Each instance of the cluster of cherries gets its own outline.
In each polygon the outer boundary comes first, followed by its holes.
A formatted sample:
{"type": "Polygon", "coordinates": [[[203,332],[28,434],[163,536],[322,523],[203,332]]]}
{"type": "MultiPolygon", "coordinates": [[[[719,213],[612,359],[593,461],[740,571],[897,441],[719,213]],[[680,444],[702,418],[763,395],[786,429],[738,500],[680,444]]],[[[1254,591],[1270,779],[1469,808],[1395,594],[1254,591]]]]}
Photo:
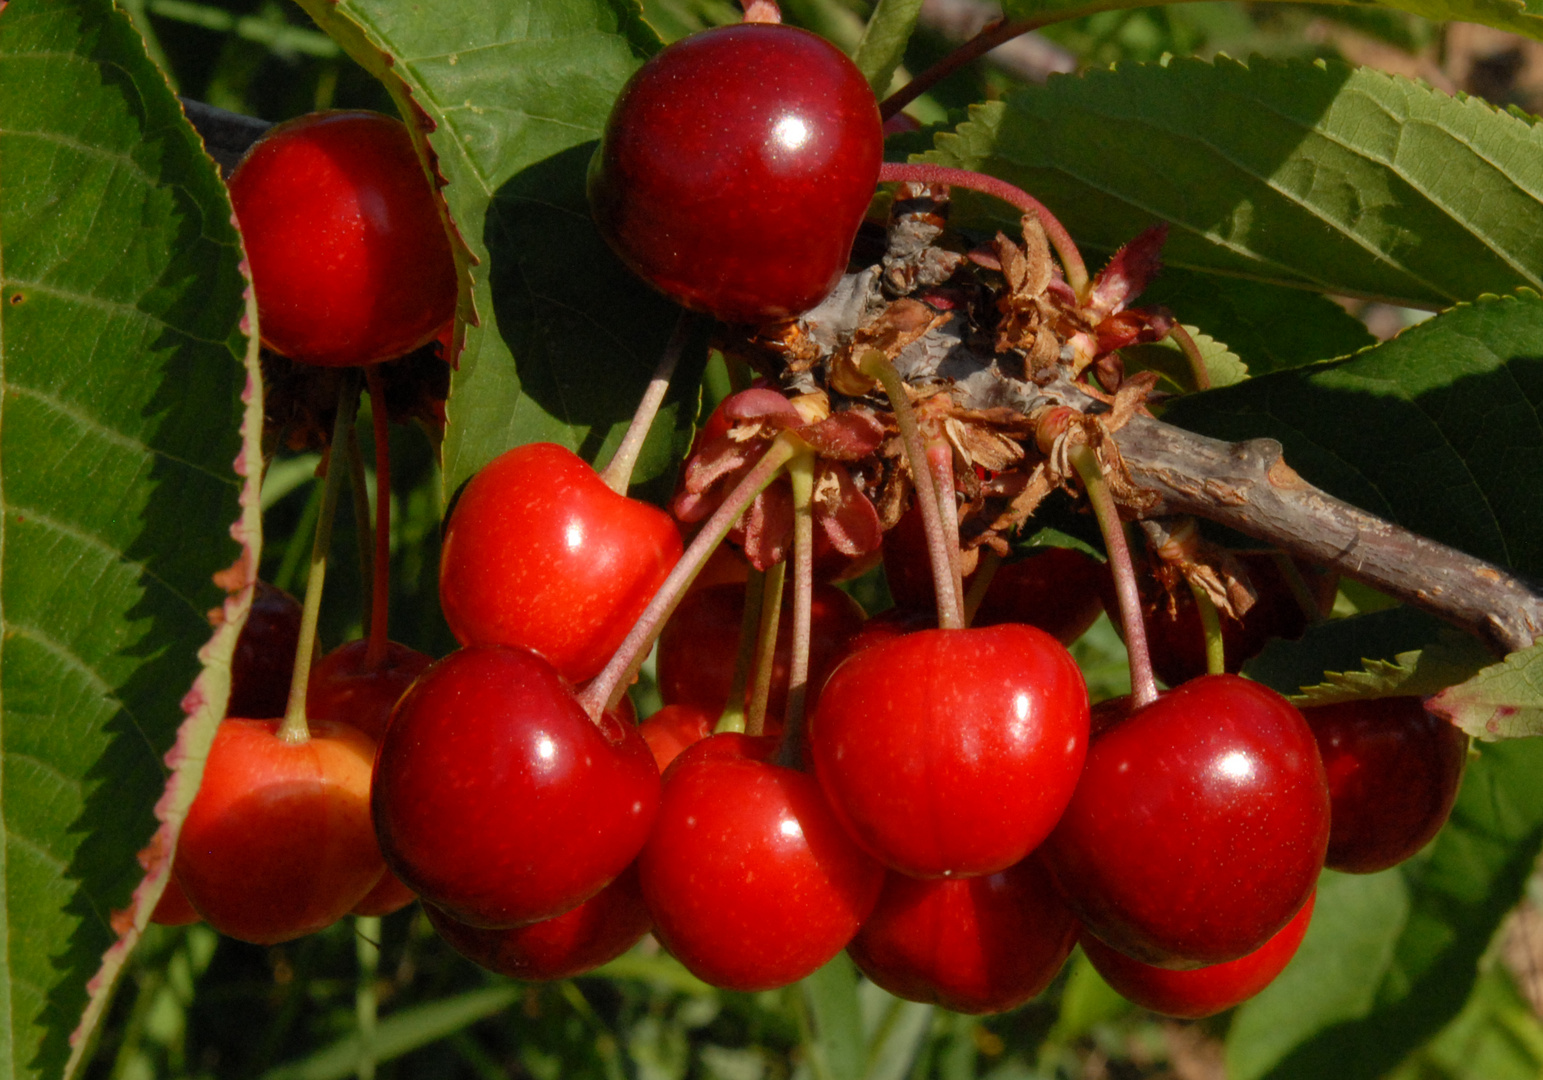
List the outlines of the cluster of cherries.
{"type": "MultiPolygon", "coordinates": [[[[559,446],[538,443],[506,451],[466,484],[444,529],[441,606],[462,648],[435,663],[385,641],[382,631],[322,659],[305,682],[271,662],[305,636],[259,598],[242,640],[271,639],[238,659],[230,716],[221,726],[175,858],[175,881],[194,912],[233,937],[269,943],[312,931],[350,911],[386,911],[419,895],[438,933],[478,964],[522,979],[566,978],[612,959],[649,932],[706,982],[740,991],[778,987],[808,975],[845,948],[873,981],[901,996],[975,1013],[1011,1009],[1045,989],[1079,939],[1098,970],[1132,1000],[1175,1016],[1206,1016],[1254,994],[1280,971],[1302,940],[1322,866],[1369,873],[1410,857],[1438,831],[1454,800],[1467,743],[1408,698],[1299,711],[1276,693],[1233,674],[1205,674],[1201,627],[1147,623],[1153,641],[1175,640],[1163,678],[1176,688],[1139,707],[1125,698],[1093,707],[1068,648],[1103,609],[1107,570],[1095,558],[1056,548],[1001,566],[983,589],[970,628],[940,628],[926,609],[935,588],[923,530],[910,512],[884,538],[882,558],[896,610],[872,619],[830,580],[814,585],[808,637],[795,651],[787,617],[765,649],[741,649],[750,571],[731,554],[689,592],[681,524],[559,446]],[[660,596],[682,596],[658,638],[662,711],[638,725],[614,669],[655,634],[647,617],[660,596]],[[240,682],[301,687],[258,701],[240,682]]],[[[591,200],[599,228],[640,275],[685,305],[731,322],[760,323],[804,312],[835,286],[878,176],[883,134],[869,87],[845,56],[812,34],[776,25],[745,25],[696,34],[659,53],[624,88],[591,172],[591,200]]],[[[350,113],[281,126],[255,148],[230,184],[251,257],[265,342],[290,355],[327,364],[367,364],[424,343],[442,329],[456,290],[438,211],[401,125],[388,171],[412,179],[422,236],[408,293],[437,292],[419,324],[364,355],[347,342],[381,338],[361,325],[330,333],[349,311],[398,320],[405,296],[370,283],[318,316],[329,333],[284,340],[285,311],[327,294],[332,270],[271,290],[260,253],[274,246],[327,251],[336,226],[265,220],[258,208],[296,199],[246,191],[263,162],[325,130],[395,124],[350,113]]],[[[1291,597],[1227,628],[1231,663],[1255,649],[1240,637],[1299,632],[1306,616],[1291,597]]],[[[306,161],[299,183],[331,190],[325,170],[375,150],[333,149],[306,161]]],[[[831,579],[855,568],[834,556],[818,562],[831,579]]]]}

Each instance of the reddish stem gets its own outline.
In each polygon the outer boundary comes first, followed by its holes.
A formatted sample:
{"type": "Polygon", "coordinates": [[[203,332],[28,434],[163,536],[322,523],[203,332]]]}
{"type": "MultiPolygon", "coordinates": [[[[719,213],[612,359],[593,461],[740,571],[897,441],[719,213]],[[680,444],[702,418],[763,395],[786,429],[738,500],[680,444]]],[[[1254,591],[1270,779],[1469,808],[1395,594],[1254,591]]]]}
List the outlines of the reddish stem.
{"type": "Polygon", "coordinates": [[[753,648],[755,679],[747,710],[745,729],[749,735],[758,736],[763,735],[775,663],[776,640],[780,626],[780,613],[785,586],[786,562],[779,562],[764,573],[758,621],[755,628],[753,648]]]}
{"type": "Polygon", "coordinates": [[[1004,43],[1043,24],[1043,19],[1011,21],[1003,17],[985,26],[972,38],[955,49],[936,64],[914,77],[904,86],[880,103],[880,116],[887,121],[911,102],[958,69],[974,61],[1004,43]]]}
{"type": "Polygon", "coordinates": [[[743,7],[743,23],[778,24],[782,21],[779,7],[775,0],[744,0],[743,7]]]}
{"type": "Polygon", "coordinates": [[[365,670],[378,671],[384,666],[387,647],[390,562],[390,506],[391,490],[389,436],[389,418],[382,381],[377,364],[365,367],[365,376],[371,407],[374,442],[376,505],[375,512],[370,621],[365,657],[365,670]]]}
{"type": "Polygon", "coordinates": [[[1046,206],[1022,189],[996,178],[968,170],[927,163],[886,163],[881,166],[878,182],[910,182],[961,187],[995,197],[1017,208],[1024,214],[1033,214],[1038,218],[1061,261],[1067,281],[1079,298],[1086,298],[1089,276],[1080,252],[1066,229],[1046,206]]]}
{"type": "Polygon", "coordinates": [[[949,562],[955,595],[959,597],[964,608],[963,618],[966,626],[970,615],[962,575],[962,557],[960,552],[958,507],[953,468],[953,448],[945,439],[933,439],[928,441],[926,448],[928,465],[932,475],[949,562]]]}

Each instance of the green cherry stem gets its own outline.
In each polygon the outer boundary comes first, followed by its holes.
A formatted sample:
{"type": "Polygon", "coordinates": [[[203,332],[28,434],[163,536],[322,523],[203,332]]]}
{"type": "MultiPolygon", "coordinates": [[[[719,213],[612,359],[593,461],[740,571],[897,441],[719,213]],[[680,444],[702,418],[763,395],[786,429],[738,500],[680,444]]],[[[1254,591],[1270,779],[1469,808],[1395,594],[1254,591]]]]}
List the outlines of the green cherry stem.
{"type": "Polygon", "coordinates": [[[780,624],[780,612],[785,589],[786,561],[775,564],[766,571],[763,578],[759,611],[754,640],[754,668],[756,677],[752,687],[747,710],[745,731],[752,736],[763,735],[774,670],[776,640],[780,624]]]}
{"type": "Polygon", "coordinates": [[[750,668],[755,655],[767,575],[751,566],[748,570],[745,586],[745,602],[740,629],[739,643],[728,700],[714,728],[714,733],[741,733],[747,730],[746,690],[750,668]]]}
{"type": "Polygon", "coordinates": [[[1209,370],[1195,340],[1185,327],[1175,322],[1169,333],[1175,338],[1187,360],[1195,390],[1200,391],[1210,389],[1212,385],[1209,370]]]}
{"type": "Polygon", "coordinates": [[[1129,548],[1116,504],[1096,455],[1089,446],[1083,444],[1070,447],[1069,458],[1084,486],[1102,532],[1115,585],[1120,617],[1124,631],[1131,675],[1133,708],[1140,709],[1156,700],[1157,692],[1140,606],[1139,596],[1129,548]]]}
{"type": "Polygon", "coordinates": [[[949,548],[958,549],[957,531],[950,537],[946,534],[924,440],[910,403],[906,387],[890,360],[877,350],[870,350],[859,361],[859,371],[881,384],[890,402],[911,468],[918,506],[922,516],[934,580],[939,627],[943,629],[962,629],[965,625],[962,598],[954,587],[953,562],[949,548]]]}
{"type": "Polygon", "coordinates": [[[300,744],[308,742],[310,735],[306,712],[306,698],[334,517],[343,471],[337,455],[346,444],[347,432],[354,424],[359,394],[358,378],[350,370],[341,380],[334,427],[329,451],[320,512],[318,516],[307,581],[290,691],[285,716],[277,734],[285,743],[300,744]]]}
{"type": "Polygon", "coordinates": [[[1066,229],[1044,204],[1020,188],[996,178],[968,170],[926,163],[886,163],[881,166],[878,182],[913,182],[961,187],[995,197],[1015,207],[1023,214],[1032,214],[1038,218],[1061,261],[1067,282],[1079,298],[1086,299],[1090,279],[1085,263],[1075,243],[1066,229]]]}
{"type": "Polygon", "coordinates": [[[794,508],[793,570],[793,610],[788,694],[785,715],[782,754],[796,762],[801,744],[805,705],[807,699],[812,612],[814,523],[812,510],[815,473],[815,455],[811,452],[803,452],[793,456],[788,465],[794,508]]]}
{"type": "Polygon", "coordinates": [[[1218,610],[1207,592],[1193,582],[1188,583],[1196,604],[1205,638],[1207,675],[1219,675],[1225,673],[1225,647],[1218,610]]]}
{"type": "MultiPolygon", "coordinates": [[[[372,518],[369,499],[368,482],[356,426],[350,426],[345,445],[351,496],[354,513],[357,555],[362,581],[373,581],[373,556],[374,548],[372,518]]],[[[361,623],[367,627],[371,624],[373,599],[372,591],[366,590],[362,599],[361,623]]]]}
{"type": "Polygon", "coordinates": [[[365,657],[365,668],[371,671],[380,670],[386,658],[389,604],[390,554],[390,520],[391,480],[389,434],[389,417],[379,365],[370,365],[364,371],[370,401],[374,445],[376,501],[374,527],[374,550],[372,560],[370,620],[365,657]]]}
{"type": "Polygon", "coordinates": [[[977,567],[964,601],[966,626],[971,625],[1003,560],[993,549],[983,546],[980,550],[977,567]]]}
{"type": "Polygon", "coordinates": [[[668,391],[673,373],[695,323],[692,313],[683,311],[678,318],[668,343],[619,447],[606,467],[599,475],[603,482],[619,495],[626,495],[636,463],[658,411],[668,391]]]}
{"type": "Polygon", "coordinates": [[[750,469],[699,530],[697,534],[604,669],[578,694],[578,702],[594,720],[604,711],[615,706],[641,666],[663,626],[714,549],[722,542],[738,519],[803,444],[790,433],[779,434],[754,467],[750,469]]]}

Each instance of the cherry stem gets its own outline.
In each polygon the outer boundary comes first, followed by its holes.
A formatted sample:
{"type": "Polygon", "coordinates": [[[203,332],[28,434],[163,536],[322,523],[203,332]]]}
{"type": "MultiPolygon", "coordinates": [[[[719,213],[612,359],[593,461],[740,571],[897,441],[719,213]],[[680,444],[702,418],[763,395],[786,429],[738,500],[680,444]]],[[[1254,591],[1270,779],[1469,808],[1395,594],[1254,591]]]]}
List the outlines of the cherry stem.
{"type": "Polygon", "coordinates": [[[1157,689],[1150,658],[1133,564],[1123,525],[1114,499],[1094,450],[1084,444],[1070,447],[1069,457],[1086,490],[1105,542],[1129,658],[1134,708],[1143,708],[1157,699],[1157,689]]]}
{"type": "Polygon", "coordinates": [[[1027,20],[1011,21],[1004,17],[987,25],[972,38],[955,49],[936,64],[915,76],[904,86],[879,104],[881,119],[888,120],[917,98],[955,71],[1015,37],[1038,28],[1044,20],[1027,20]]]}
{"type": "Polygon", "coordinates": [[[971,625],[999,568],[1004,560],[990,547],[982,547],[977,566],[964,602],[966,625],[971,625]]]}
{"type": "Polygon", "coordinates": [[[1086,298],[1090,277],[1079,250],[1066,229],[1044,204],[1018,187],[993,177],[967,170],[928,163],[885,163],[880,167],[879,182],[912,182],[960,187],[990,195],[1010,204],[1026,215],[1035,214],[1043,227],[1062,264],[1067,281],[1079,298],[1086,298]]]}
{"type": "Polygon", "coordinates": [[[795,455],[788,464],[794,507],[793,568],[793,608],[789,679],[782,748],[783,764],[795,765],[799,758],[808,688],[812,611],[814,522],[812,509],[815,474],[815,454],[807,452],[795,455]]]}
{"type": "Polygon", "coordinates": [[[784,433],[776,438],[754,467],[747,473],[708,519],[603,670],[578,696],[579,705],[596,721],[604,711],[615,706],[638,671],[667,619],[684,595],[691,582],[740,516],[772,481],[797,449],[792,434],[784,433]]]}
{"type": "MultiPolygon", "coordinates": [[[[356,426],[350,426],[345,444],[351,494],[354,511],[357,554],[362,581],[373,580],[373,530],[366,472],[356,426]]],[[[369,626],[372,618],[373,594],[367,590],[362,596],[362,625],[369,626]]]]}
{"type": "Polygon", "coordinates": [[[786,574],[786,562],[778,562],[765,572],[758,621],[754,637],[755,678],[748,707],[745,730],[751,736],[763,735],[775,663],[775,653],[786,574]]]}
{"type": "Polygon", "coordinates": [[[1225,645],[1218,611],[1209,594],[1191,580],[1188,584],[1196,604],[1205,640],[1207,674],[1218,675],[1225,673],[1225,645]]]}
{"type": "Polygon", "coordinates": [[[743,23],[778,24],[782,21],[779,7],[775,0],[743,0],[743,23]]]}
{"type": "Polygon", "coordinates": [[[630,485],[632,473],[652,425],[668,391],[673,373],[694,324],[691,313],[682,311],[654,373],[620,445],[607,466],[599,475],[602,481],[616,493],[625,496],[630,485]]]}
{"type": "Polygon", "coordinates": [[[304,744],[310,737],[306,708],[308,682],[315,642],[333,523],[343,470],[339,468],[338,453],[346,444],[347,432],[354,424],[359,394],[358,380],[352,371],[341,379],[334,427],[326,465],[322,500],[310,562],[289,696],[285,716],[277,734],[280,739],[290,744],[304,744]]]}
{"type": "MultiPolygon", "coordinates": [[[[950,566],[954,594],[960,598],[963,606],[966,597],[962,572],[962,558],[959,542],[959,519],[953,467],[953,448],[945,439],[933,438],[928,441],[926,447],[928,465],[932,475],[950,566]]],[[[965,607],[961,616],[964,625],[968,625],[971,612],[965,607]]]]}
{"type": "Polygon", "coordinates": [[[955,591],[950,549],[958,550],[957,530],[951,540],[945,531],[923,437],[911,406],[905,385],[890,360],[877,350],[869,350],[860,360],[859,369],[863,374],[880,382],[891,404],[911,469],[918,505],[922,516],[934,581],[939,627],[943,629],[962,629],[966,625],[960,594],[955,591]]]}
{"type": "Polygon", "coordinates": [[[1209,370],[1194,338],[1182,325],[1175,323],[1170,329],[1170,334],[1176,339],[1188,362],[1194,387],[1197,391],[1211,389],[1212,383],[1209,370]]]}
{"type": "Polygon", "coordinates": [[[374,443],[376,502],[374,528],[374,547],[369,630],[364,662],[366,671],[376,671],[382,668],[386,660],[390,578],[390,521],[391,479],[389,437],[389,417],[382,380],[377,365],[370,365],[364,370],[371,408],[374,443]]]}
{"type": "Polygon", "coordinates": [[[728,700],[714,728],[715,733],[744,732],[747,726],[746,689],[751,663],[754,658],[764,594],[766,575],[752,566],[748,571],[745,587],[745,600],[740,629],[739,643],[728,700]]]}

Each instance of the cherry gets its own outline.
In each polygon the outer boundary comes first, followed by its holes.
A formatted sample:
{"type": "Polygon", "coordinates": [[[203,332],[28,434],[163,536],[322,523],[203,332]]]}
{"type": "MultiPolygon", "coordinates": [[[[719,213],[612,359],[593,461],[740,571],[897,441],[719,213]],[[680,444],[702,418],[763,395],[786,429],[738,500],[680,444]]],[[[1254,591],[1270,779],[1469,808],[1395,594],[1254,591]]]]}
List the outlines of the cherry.
{"type": "Polygon", "coordinates": [[[643,723],[639,730],[654,756],[661,774],[682,751],[712,734],[719,715],[694,705],[677,704],[665,706],[643,723]]]}
{"type": "Polygon", "coordinates": [[[1459,728],[1425,711],[1419,697],[1391,697],[1311,707],[1302,710],[1317,742],[1328,779],[1331,802],[1331,820],[1326,866],[1346,872],[1370,873],[1386,869],[1414,855],[1432,839],[1446,821],[1456,798],[1468,750],[1468,738],[1459,728]]]}
{"type": "Polygon", "coordinates": [[[576,683],[596,675],[604,666],[683,553],[680,536],[672,519],[658,508],[617,494],[581,458],[556,444],[536,443],[508,450],[477,473],[465,487],[446,525],[441,557],[440,598],[445,617],[458,640],[467,645],[511,645],[541,653],[565,678],[576,683]]]}
{"type": "Polygon", "coordinates": [[[739,24],[694,33],[659,52],[632,75],[616,102],[589,171],[589,201],[597,227],[629,267],[671,299],[729,322],[761,323],[795,316],[814,306],[832,290],[847,265],[852,242],[874,192],[882,155],[882,125],[872,92],[857,67],[836,47],[809,32],[783,25],[739,24]]]}
{"type": "Polygon", "coordinates": [[[254,145],[229,179],[230,196],[242,233],[256,296],[262,342],[275,351],[303,362],[328,366],[362,365],[401,356],[431,341],[454,312],[457,287],[453,255],[434,195],[405,125],[392,118],[371,112],[333,111],[311,114],[274,126],[254,145]]]}
{"type": "Polygon", "coordinates": [[[151,914],[151,921],[160,925],[173,926],[189,925],[200,921],[201,917],[188,899],[174,873],[167,881],[161,896],[151,914]]]}
{"type": "Polygon", "coordinates": [[[1147,964],[1124,955],[1087,933],[1079,941],[1093,966],[1113,989],[1137,1005],[1175,1018],[1197,1019],[1217,1014],[1254,996],[1278,976],[1295,954],[1308,928],[1315,900],[1315,891],[1287,924],[1256,950],[1232,961],[1186,970],[1175,970],[1147,964]]]}
{"type": "Polygon", "coordinates": [[[383,664],[372,670],[366,664],[368,641],[361,639],[346,643],[317,660],[311,668],[307,694],[307,713],[310,718],[332,720],[351,724],[377,741],[382,738],[393,707],[418,675],[432,663],[432,657],[395,642],[387,642],[383,664]]]}
{"type": "Polygon", "coordinates": [[[376,744],[351,726],[322,721],[311,724],[311,738],[297,744],[277,738],[280,720],[225,719],[216,731],[199,790],[182,826],[175,863],[177,877],[193,907],[219,932],[248,942],[271,945],[323,929],[348,912],[375,886],[383,867],[370,824],[369,803],[370,770],[376,744]]]}
{"type": "Polygon", "coordinates": [[[746,991],[776,988],[809,975],[846,946],[874,906],[883,881],[882,869],[853,844],[835,820],[812,777],[768,761],[776,747],[773,739],[720,733],[691,746],[676,759],[665,777],[659,815],[638,862],[641,885],[660,940],[693,974],[718,987],[746,991]]]}
{"type": "MultiPolygon", "coordinates": [[[[739,646],[745,600],[744,585],[726,584],[693,591],[681,603],[660,636],[657,668],[660,694],[666,703],[693,705],[717,715],[727,703],[739,646]]],[[[861,629],[865,618],[861,606],[846,593],[833,585],[815,584],[812,598],[808,683],[813,702],[846,642],[861,629]]],[[[784,601],[779,617],[778,638],[773,659],[771,691],[767,709],[768,717],[781,718],[785,709],[791,664],[792,604],[784,601]]],[[[755,675],[753,664],[746,683],[753,686],[755,675]]]]}
{"type": "Polygon", "coordinates": [[[1073,793],[1087,748],[1089,705],[1081,672],[1064,647],[1038,628],[1008,624],[971,630],[925,630],[876,644],[849,657],[827,681],[810,723],[810,749],[819,780],[837,816],[863,848],[891,868],[918,877],[995,873],[1021,860],[1049,834],[1073,793]]]}
{"type": "Polygon", "coordinates": [[[998,568],[971,624],[982,627],[1014,622],[1037,626],[1067,646],[1081,637],[1097,619],[1103,608],[1101,585],[1109,576],[1104,564],[1076,549],[1049,547],[998,568]]]}
{"type": "Polygon", "coordinates": [[[415,892],[459,921],[485,928],[508,927],[550,918],[572,909],[601,890],[631,862],[647,836],[659,799],[659,775],[652,756],[636,730],[609,714],[592,723],[552,665],[530,651],[499,646],[479,646],[456,651],[424,672],[398,705],[377,756],[371,800],[377,835],[388,866],[415,892]]]}
{"type": "Polygon", "coordinates": [[[1077,938],[1077,922],[1039,861],[1032,856],[999,873],[963,879],[916,879],[890,871],[877,905],[847,950],[867,978],[898,997],[936,1004],[956,1012],[988,1013],[1012,1010],[1042,992],[1061,968],[1077,938]]]}
{"type": "Polygon", "coordinates": [[[488,970],[521,980],[548,981],[573,977],[600,966],[631,948],[646,934],[652,924],[639,887],[635,867],[630,867],[593,897],[577,907],[554,918],[507,929],[479,929],[457,921],[431,904],[424,907],[431,925],[456,951],[488,970]]]}
{"type": "Polygon", "coordinates": [[[282,716],[286,708],[301,619],[301,604],[288,593],[266,582],[256,581],[249,616],[237,640],[231,664],[231,689],[226,711],[228,716],[265,718],[282,716]]]}
{"type": "Polygon", "coordinates": [[[1329,793],[1312,734],[1299,712],[1275,692],[1237,676],[1221,675],[1194,679],[1115,723],[1101,724],[1070,805],[1042,850],[1049,867],[1087,931],[1129,956],[1166,967],[1193,967],[1235,960],[1257,949],[1290,920],[1311,893],[1323,863],[1329,828],[1329,793]]]}

